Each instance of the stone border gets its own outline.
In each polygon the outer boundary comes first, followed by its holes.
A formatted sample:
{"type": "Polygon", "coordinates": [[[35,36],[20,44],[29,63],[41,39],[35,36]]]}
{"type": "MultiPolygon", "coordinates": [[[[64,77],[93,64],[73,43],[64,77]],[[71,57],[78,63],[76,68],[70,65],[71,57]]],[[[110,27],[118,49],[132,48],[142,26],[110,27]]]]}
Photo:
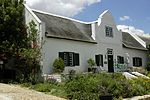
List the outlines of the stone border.
{"type": "Polygon", "coordinates": [[[130,98],[126,98],[122,100],[150,100],[150,95],[145,95],[141,96],[137,96],[130,98]]]}

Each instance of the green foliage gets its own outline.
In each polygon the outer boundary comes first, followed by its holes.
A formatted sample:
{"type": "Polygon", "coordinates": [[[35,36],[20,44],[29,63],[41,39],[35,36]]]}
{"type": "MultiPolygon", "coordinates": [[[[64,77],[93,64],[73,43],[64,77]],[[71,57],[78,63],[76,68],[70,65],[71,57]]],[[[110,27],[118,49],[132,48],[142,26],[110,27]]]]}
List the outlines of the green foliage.
{"type": "Polygon", "coordinates": [[[59,73],[63,72],[63,71],[65,67],[63,59],[59,58],[57,60],[56,58],[53,64],[54,70],[55,73],[59,73]]]}
{"type": "Polygon", "coordinates": [[[137,79],[130,80],[130,82],[132,86],[133,91],[132,92],[133,95],[142,95],[150,93],[150,80],[149,79],[139,78],[137,79]]]}
{"type": "Polygon", "coordinates": [[[37,91],[49,93],[54,95],[57,96],[65,98],[66,97],[66,93],[64,88],[64,84],[54,84],[46,82],[45,83],[41,83],[37,84],[31,86],[31,89],[37,90],[37,91]]]}
{"type": "Polygon", "coordinates": [[[90,57],[87,61],[89,66],[91,67],[96,65],[95,61],[91,58],[90,57]]]}
{"type": "Polygon", "coordinates": [[[0,13],[1,11],[0,18],[0,60],[3,60],[5,63],[6,64],[9,60],[14,59],[14,61],[15,65],[11,65],[12,69],[16,69],[17,73],[17,80],[21,82],[25,81],[36,81],[36,79],[34,78],[38,77],[37,73],[39,73],[40,69],[39,63],[41,56],[39,43],[40,43],[38,34],[38,30],[36,29],[36,25],[32,20],[29,24],[28,29],[26,26],[24,20],[24,9],[23,0],[0,0],[0,13]]]}
{"type": "Polygon", "coordinates": [[[53,86],[54,88],[54,85],[47,83],[42,84],[44,83],[38,83],[40,84],[33,85],[31,88],[41,92],[50,92],[52,88],[53,86]]]}
{"type": "Polygon", "coordinates": [[[97,100],[99,96],[109,95],[113,95],[114,98],[119,98],[121,97],[126,98],[138,95],[142,95],[145,94],[150,93],[149,89],[150,87],[148,82],[150,81],[144,79],[136,80],[136,79],[131,82],[130,81],[130,80],[125,79],[125,78],[122,74],[118,73],[111,74],[105,73],[101,73],[99,74],[94,74],[78,75],[71,80],[66,83],[66,90],[68,98],[73,99],[82,100],[80,99],[86,98],[83,100],[88,100],[92,99],[97,100]]]}
{"type": "Polygon", "coordinates": [[[122,100],[122,98],[127,98],[132,97],[138,95],[150,94],[150,81],[149,79],[137,78],[139,79],[128,80],[120,73],[105,73],[93,74],[89,73],[87,74],[76,74],[70,79],[61,83],[57,83],[49,82],[41,83],[33,85],[30,86],[30,83],[29,86],[30,87],[38,91],[43,92],[49,93],[54,95],[66,98],[72,100],[99,100],[99,97],[102,96],[111,95],[113,96],[115,100],[122,100]]]}
{"type": "Polygon", "coordinates": [[[16,59],[15,63],[16,65],[16,69],[18,69],[17,73],[18,73],[17,77],[17,81],[24,82],[32,82],[34,84],[39,80],[40,66],[41,55],[40,44],[38,42],[39,39],[37,38],[39,37],[37,32],[36,25],[32,20],[29,24],[28,29],[28,34],[29,34],[27,38],[27,42],[28,46],[20,48],[19,47],[17,54],[19,55],[16,55],[15,59],[16,59]]]}
{"type": "Polygon", "coordinates": [[[150,71],[150,62],[148,62],[146,68],[147,71],[150,71]]]}
{"type": "Polygon", "coordinates": [[[0,3],[0,13],[1,11],[0,18],[0,44],[1,42],[0,47],[0,52],[4,54],[5,52],[6,56],[8,52],[11,53],[11,57],[12,56],[18,52],[18,48],[22,47],[26,47],[27,46],[26,37],[27,39],[27,34],[25,24],[23,20],[24,16],[23,15],[24,7],[22,3],[23,3],[23,0],[1,0],[0,3]]]}

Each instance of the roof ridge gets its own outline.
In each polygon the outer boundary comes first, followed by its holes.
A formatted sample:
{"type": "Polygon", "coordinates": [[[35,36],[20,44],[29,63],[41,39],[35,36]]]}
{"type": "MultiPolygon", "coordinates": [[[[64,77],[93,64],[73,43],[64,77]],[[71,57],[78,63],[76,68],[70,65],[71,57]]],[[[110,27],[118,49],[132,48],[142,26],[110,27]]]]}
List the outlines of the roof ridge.
{"type": "Polygon", "coordinates": [[[64,16],[59,15],[46,12],[34,9],[31,10],[37,12],[44,14],[53,16],[62,18],[73,21],[84,24],[91,24],[97,22],[97,19],[96,21],[86,22],[78,20],[64,16]]]}

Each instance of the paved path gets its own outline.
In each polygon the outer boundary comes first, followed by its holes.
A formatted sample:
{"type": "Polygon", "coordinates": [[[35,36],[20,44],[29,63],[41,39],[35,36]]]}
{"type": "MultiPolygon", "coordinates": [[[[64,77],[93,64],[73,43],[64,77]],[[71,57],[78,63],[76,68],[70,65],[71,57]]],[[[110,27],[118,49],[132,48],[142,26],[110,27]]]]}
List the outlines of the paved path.
{"type": "Polygon", "coordinates": [[[66,100],[55,96],[48,95],[43,93],[32,90],[31,90],[24,88],[23,88],[19,86],[13,85],[9,85],[0,83],[0,100],[66,100]]]}

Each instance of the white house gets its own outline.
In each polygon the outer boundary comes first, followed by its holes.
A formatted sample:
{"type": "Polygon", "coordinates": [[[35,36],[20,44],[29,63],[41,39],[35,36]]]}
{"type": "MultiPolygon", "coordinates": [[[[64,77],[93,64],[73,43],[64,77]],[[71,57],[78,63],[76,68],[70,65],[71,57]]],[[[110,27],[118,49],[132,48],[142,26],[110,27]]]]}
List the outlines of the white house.
{"type": "Polygon", "coordinates": [[[26,4],[25,7],[25,20],[27,25],[32,19],[37,25],[37,28],[40,35],[40,42],[45,44],[41,44],[42,48],[42,63],[43,68],[42,70],[44,74],[48,74],[52,72],[52,65],[55,59],[59,57],[60,57],[64,60],[65,64],[65,72],[66,72],[71,69],[73,69],[79,72],[87,71],[88,69],[88,65],[87,61],[90,57],[96,61],[97,66],[102,66],[102,68],[109,72],[113,72],[117,70],[116,69],[117,64],[124,65],[125,63],[129,66],[134,66],[138,67],[143,66],[145,68],[148,57],[147,51],[146,44],[150,42],[150,38],[141,37],[131,33],[126,32],[122,32],[117,29],[116,24],[114,21],[113,17],[109,11],[107,10],[102,13],[99,17],[97,21],[91,22],[84,22],[78,21],[73,19],[44,12],[30,9],[26,4]]]}

